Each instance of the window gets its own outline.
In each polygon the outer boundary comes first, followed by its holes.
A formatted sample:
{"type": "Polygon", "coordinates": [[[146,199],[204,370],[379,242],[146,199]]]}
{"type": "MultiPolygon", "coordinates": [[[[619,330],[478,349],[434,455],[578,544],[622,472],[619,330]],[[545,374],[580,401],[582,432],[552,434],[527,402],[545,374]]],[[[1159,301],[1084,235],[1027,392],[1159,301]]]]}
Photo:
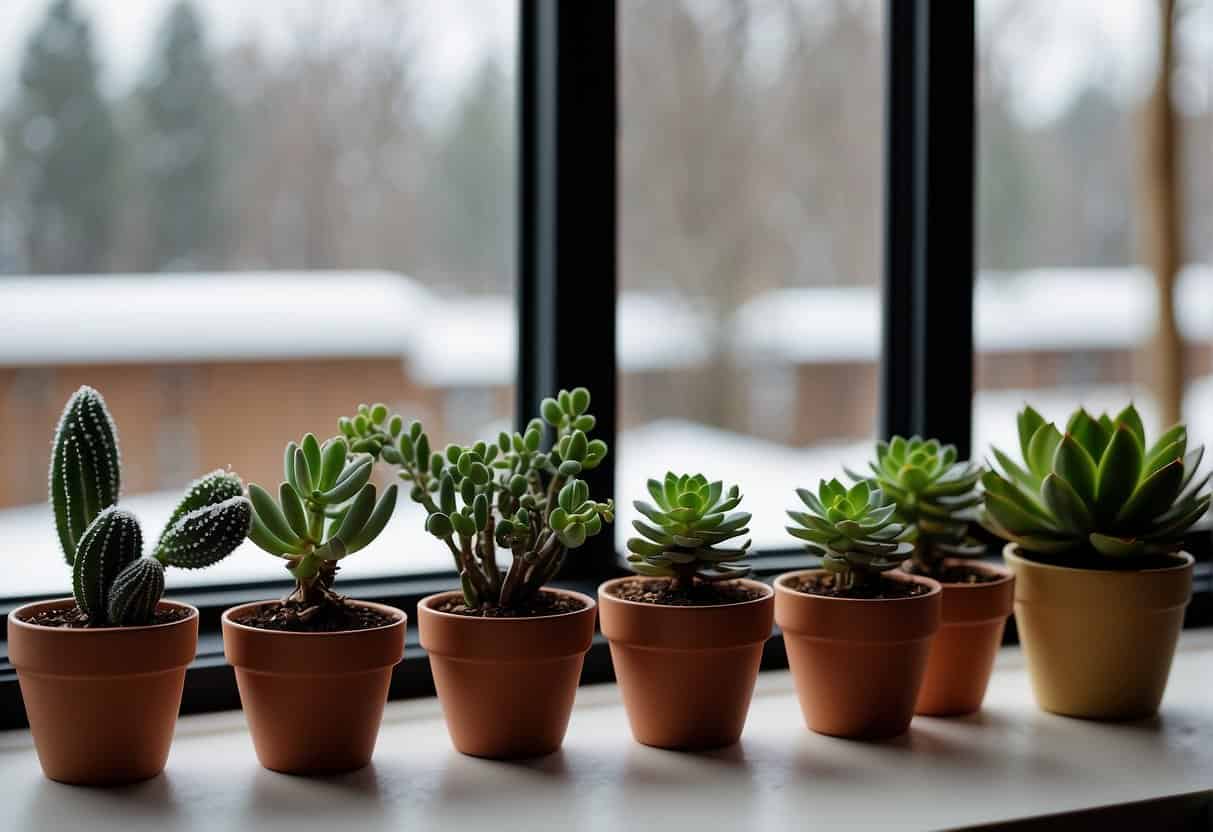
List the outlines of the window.
{"type": "MultiPolygon", "coordinates": [[[[24,596],[65,592],[67,581],[45,506],[45,471],[52,428],[69,393],[84,382],[102,390],[118,423],[124,464],[123,500],[155,535],[185,484],[205,471],[229,465],[247,480],[277,485],[283,443],[310,430],[324,437],[361,401],[382,400],[425,421],[436,443],[467,437],[508,421],[513,409],[515,334],[515,80],[517,11],[513,3],[475,0],[450,3],[316,2],[253,4],[223,0],[148,0],[134,16],[126,5],[84,0],[13,0],[0,46],[0,305],[7,317],[0,344],[0,431],[11,438],[0,502],[0,535],[23,554],[3,593],[24,596]]],[[[450,569],[449,554],[429,543],[418,508],[406,499],[382,539],[344,566],[350,578],[450,569]]],[[[279,562],[247,544],[215,569],[172,574],[170,588],[285,577],[279,562]]]]}
{"type": "Polygon", "coordinates": [[[1213,26],[1208,3],[1177,3],[1173,22],[1174,48],[1166,73],[1178,154],[1173,186],[1160,181],[1153,164],[1159,150],[1151,133],[1155,90],[1161,74],[1159,4],[1152,2],[1009,3],[979,0],[979,183],[975,425],[976,445],[1016,446],[1013,413],[1029,400],[1050,418],[1062,420],[1079,404],[1096,411],[1117,408],[1134,398],[1151,432],[1183,418],[1195,441],[1209,443],[1213,409],[1210,354],[1213,325],[1205,299],[1213,286],[1213,247],[1208,232],[1213,220],[1213,200],[1207,188],[1213,117],[1209,39],[1213,26]],[[1175,270],[1174,335],[1163,324],[1171,314],[1160,302],[1155,274],[1175,270]],[[1169,355],[1182,364],[1174,383],[1168,382],[1169,355]],[[1175,228],[1165,225],[1171,199],[1179,211],[1175,228]]]}
{"type": "Polygon", "coordinates": [[[782,510],[793,505],[795,488],[840,475],[840,462],[859,468],[870,453],[876,429],[879,348],[883,131],[883,15],[880,3],[794,3],[621,0],[619,7],[620,139],[618,344],[620,415],[617,491],[622,512],[615,531],[620,549],[630,534],[631,500],[645,497],[644,482],[669,470],[704,474],[743,486],[756,548],[791,548],[782,510]]]}

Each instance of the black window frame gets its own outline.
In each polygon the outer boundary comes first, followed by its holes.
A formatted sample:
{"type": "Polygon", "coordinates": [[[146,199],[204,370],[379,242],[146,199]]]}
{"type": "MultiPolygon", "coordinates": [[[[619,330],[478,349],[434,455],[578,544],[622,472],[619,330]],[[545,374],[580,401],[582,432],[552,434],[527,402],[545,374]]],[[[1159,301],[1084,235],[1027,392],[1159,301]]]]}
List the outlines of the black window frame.
{"type": "MultiPolygon", "coordinates": [[[[598,435],[615,448],[618,370],[616,360],[617,260],[617,1],[519,0],[518,99],[518,326],[517,419],[520,425],[536,412],[540,398],[561,387],[587,386],[594,392],[598,435]]],[[[885,196],[879,434],[928,434],[953,443],[967,456],[971,447],[974,351],[976,50],[975,1],[885,0],[885,196]]],[[[201,612],[199,654],[187,673],[183,713],[240,707],[233,672],[223,659],[218,617],[229,606],[286,594],[288,581],[259,581],[176,591],[173,597],[197,606],[201,612]]],[[[352,597],[379,600],[404,609],[413,623],[420,598],[454,587],[453,572],[435,572],[375,580],[344,580],[341,589],[352,597]]],[[[592,593],[600,581],[622,573],[611,535],[604,533],[577,552],[556,584],[592,593]]],[[[434,693],[427,660],[410,626],[404,660],[393,675],[392,698],[434,693]]],[[[1188,625],[1213,623],[1213,594],[1210,590],[1209,530],[1194,533],[1189,548],[1198,557],[1197,590],[1188,612],[1188,625]]],[[[0,730],[27,724],[5,643],[0,647],[0,730]]],[[[764,551],[756,560],[759,578],[807,565],[806,556],[790,548],[764,551]]],[[[599,635],[588,656],[582,681],[604,681],[614,678],[606,646],[599,635]]],[[[615,494],[614,462],[593,472],[595,493],[615,494]]],[[[764,668],[787,666],[779,634],[766,646],[764,668]]],[[[0,598],[0,625],[12,609],[35,598],[0,598]]]]}

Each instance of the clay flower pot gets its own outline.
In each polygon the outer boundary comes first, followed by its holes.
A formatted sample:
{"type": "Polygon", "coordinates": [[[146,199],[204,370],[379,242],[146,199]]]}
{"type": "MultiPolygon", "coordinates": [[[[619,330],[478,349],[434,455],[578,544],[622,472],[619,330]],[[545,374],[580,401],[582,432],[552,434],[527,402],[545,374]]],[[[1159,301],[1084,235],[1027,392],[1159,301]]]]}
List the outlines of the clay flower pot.
{"type": "Polygon", "coordinates": [[[877,739],[899,735],[908,729],[925,672],[931,641],[941,622],[942,586],[934,580],[895,571],[883,573],[886,579],[924,584],[930,591],[914,597],[890,599],[853,599],[811,595],[789,588],[789,581],[812,575],[825,575],[824,570],[807,570],[781,575],[775,582],[775,621],[782,630],[802,712],[809,728],[819,733],[855,739],[877,739]]]}
{"type": "Polygon", "coordinates": [[[1192,587],[1193,558],[1185,552],[1173,557],[1174,566],[1141,570],[1104,570],[1068,568],[1036,562],[1014,544],[1007,544],[1003,555],[1016,577],[1014,609],[1019,633],[1037,703],[1045,710],[1064,715],[1095,719],[1118,720],[1142,718],[1155,714],[1161,702],[1192,587]]]}
{"type": "Polygon", "coordinates": [[[959,559],[948,559],[944,565],[963,567],[998,576],[997,580],[978,583],[942,583],[942,614],[940,628],[932,641],[924,681],[918,697],[915,713],[920,715],[945,716],[969,714],[981,709],[1007,619],[1012,611],[1014,577],[1006,567],[959,559]]]}
{"type": "Polygon", "coordinates": [[[265,768],[291,774],[333,773],[363,768],[371,760],[394,667],[403,658],[406,615],[396,608],[367,602],[353,602],[395,619],[391,624],[369,629],[314,633],[267,630],[236,623],[234,619],[253,614],[261,607],[274,602],[264,601],[231,608],[223,614],[221,622],[225,654],[234,671],[257,757],[265,768]]]}
{"type": "Polygon", "coordinates": [[[180,705],[187,666],[196,654],[199,611],[188,605],[162,600],[158,608],[188,609],[188,616],[175,622],[150,626],[91,628],[67,628],[33,625],[24,620],[46,610],[73,608],[75,600],[70,598],[26,604],[8,615],[9,660],[16,670],[38,757],[46,776],[61,782],[85,785],[108,785],[141,781],[158,775],[165,767],[180,705]]]}
{"type": "Polygon", "coordinates": [[[592,641],[597,610],[594,600],[584,594],[562,590],[544,589],[583,601],[584,608],[571,612],[527,618],[481,618],[441,612],[436,607],[461,593],[447,592],[429,596],[418,604],[420,642],[429,655],[434,681],[452,743],[459,752],[475,756],[499,759],[539,756],[557,751],[564,739],[584,659],[592,641]]]}
{"type": "Polygon", "coordinates": [[[741,581],[749,588],[761,590],[765,595],[752,601],[712,606],[676,606],[627,601],[612,594],[612,588],[639,578],[624,577],[605,582],[598,589],[602,633],[608,640],[619,687],[635,740],[642,744],[676,750],[709,749],[737,743],[742,733],[760,665],[764,643],[771,635],[774,611],[774,593],[767,585],[751,580],[741,581]]]}

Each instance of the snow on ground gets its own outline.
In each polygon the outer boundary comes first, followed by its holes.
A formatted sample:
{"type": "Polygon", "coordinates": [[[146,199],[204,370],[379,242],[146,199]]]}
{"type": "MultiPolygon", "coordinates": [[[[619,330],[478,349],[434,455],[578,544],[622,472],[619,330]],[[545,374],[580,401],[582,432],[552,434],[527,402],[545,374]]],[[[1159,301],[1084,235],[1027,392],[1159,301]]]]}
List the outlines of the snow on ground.
{"type": "MultiPolygon", "coordinates": [[[[741,485],[745,498],[742,506],[753,513],[752,536],[757,549],[795,546],[784,530],[786,509],[796,507],[795,487],[815,488],[820,478],[843,477],[843,465],[860,470],[873,449],[871,441],[845,442],[798,449],[682,420],[658,420],[623,433],[613,452],[616,458],[618,514],[613,534],[620,550],[632,533],[631,522],[639,516],[632,506],[635,499],[648,499],[645,482],[668,471],[698,473],[741,485]]],[[[1061,422],[1079,403],[1094,411],[1116,410],[1133,397],[1151,433],[1157,431],[1154,401],[1130,388],[1101,387],[1084,390],[1037,390],[978,394],[975,404],[974,453],[985,459],[990,442],[1017,454],[1015,414],[1027,400],[1049,419],[1061,422]]],[[[0,539],[5,540],[4,555],[16,565],[6,571],[5,595],[41,595],[68,592],[71,575],[58,550],[48,508],[44,504],[0,510],[0,539]]],[[[403,496],[396,514],[381,538],[343,563],[343,577],[369,578],[448,569],[451,561],[446,549],[424,531],[423,511],[403,496]]],[[[169,590],[195,585],[282,578],[282,562],[247,543],[213,569],[196,572],[169,571],[169,590]]],[[[1213,376],[1192,383],[1185,407],[1193,443],[1212,440],[1208,427],[1213,423],[1213,376]]],[[[154,539],[178,496],[174,491],[128,497],[122,502],[139,516],[148,539],[154,539]]]]}

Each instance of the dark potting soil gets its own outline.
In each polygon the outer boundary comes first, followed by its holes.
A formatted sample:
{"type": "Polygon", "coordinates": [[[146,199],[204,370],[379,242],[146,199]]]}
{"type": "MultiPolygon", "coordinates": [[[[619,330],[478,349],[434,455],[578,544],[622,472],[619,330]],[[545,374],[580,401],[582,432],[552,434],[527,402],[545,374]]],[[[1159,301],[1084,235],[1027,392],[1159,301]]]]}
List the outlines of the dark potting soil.
{"type": "Polygon", "coordinates": [[[293,600],[262,605],[255,613],[232,618],[236,623],[261,629],[305,633],[339,632],[372,629],[389,625],[395,622],[397,618],[363,606],[351,603],[330,603],[306,607],[293,600]]]}
{"type": "MultiPolygon", "coordinates": [[[[111,627],[116,625],[109,624],[93,625],[86,614],[75,605],[69,608],[44,610],[21,620],[39,626],[76,629],[94,627],[111,627]]],[[[139,626],[151,626],[171,623],[185,619],[190,615],[190,610],[174,607],[158,610],[149,624],[139,626]]]]}
{"type": "Polygon", "coordinates": [[[735,581],[715,583],[697,583],[686,589],[673,590],[670,579],[657,578],[651,579],[625,581],[612,587],[609,591],[621,600],[671,606],[715,606],[742,603],[762,598],[766,593],[759,589],[750,587],[735,581]]]}
{"type": "Polygon", "coordinates": [[[895,581],[883,577],[871,585],[841,589],[837,587],[834,575],[814,575],[787,581],[784,586],[805,594],[829,597],[872,600],[881,599],[898,599],[914,597],[926,594],[930,591],[928,587],[916,582],[895,581]]]}
{"type": "Polygon", "coordinates": [[[993,582],[1001,580],[1004,576],[971,566],[964,565],[950,566],[937,573],[927,573],[916,569],[910,570],[912,574],[928,576],[944,584],[977,584],[993,582]]]}
{"type": "Polygon", "coordinates": [[[552,592],[543,591],[524,604],[508,607],[486,606],[470,607],[459,597],[450,599],[434,606],[436,611],[469,617],[494,618],[526,618],[548,616],[574,612],[584,608],[585,604],[579,599],[552,592]]]}

